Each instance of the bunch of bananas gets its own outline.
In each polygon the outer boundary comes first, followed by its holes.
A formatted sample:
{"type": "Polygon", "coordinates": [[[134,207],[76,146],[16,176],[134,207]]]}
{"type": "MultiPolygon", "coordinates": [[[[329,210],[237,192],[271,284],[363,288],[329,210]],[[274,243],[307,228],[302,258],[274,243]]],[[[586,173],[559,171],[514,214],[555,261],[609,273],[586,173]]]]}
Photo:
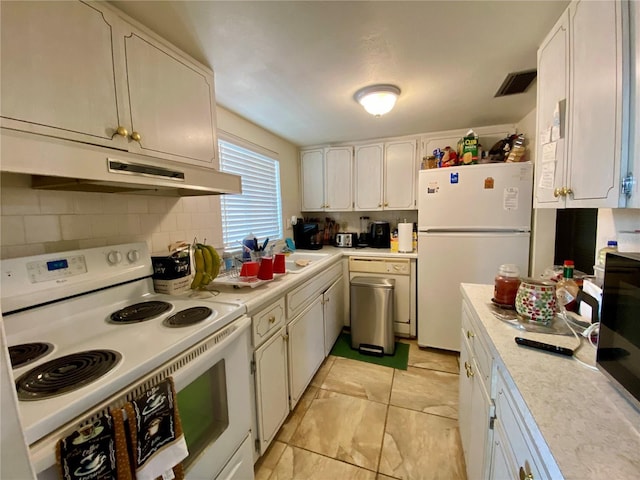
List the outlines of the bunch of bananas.
{"type": "Polygon", "coordinates": [[[221,260],[219,255],[215,249],[210,245],[195,243],[194,246],[194,252],[195,274],[191,284],[191,289],[195,290],[204,288],[218,275],[221,264],[221,260]]]}

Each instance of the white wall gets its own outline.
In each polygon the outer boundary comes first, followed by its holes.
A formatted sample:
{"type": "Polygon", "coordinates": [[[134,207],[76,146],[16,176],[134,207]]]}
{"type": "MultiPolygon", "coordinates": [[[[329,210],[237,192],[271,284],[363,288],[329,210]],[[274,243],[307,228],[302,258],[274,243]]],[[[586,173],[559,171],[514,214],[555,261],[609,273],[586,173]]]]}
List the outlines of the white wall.
{"type": "MultiPolygon", "coordinates": [[[[30,189],[30,176],[2,173],[0,177],[0,231],[0,258],[11,258],[45,253],[139,241],[145,241],[153,252],[166,250],[169,243],[180,240],[191,241],[196,237],[219,248],[222,244],[220,205],[219,196],[186,197],[180,198],[151,196],[52,191],[30,189]]],[[[298,147],[220,107],[218,113],[218,126],[225,131],[276,153],[281,165],[281,184],[284,218],[298,212],[299,199],[298,186],[298,147]]],[[[291,230],[284,235],[291,236],[291,230]]]]}
{"type": "Polygon", "coordinates": [[[596,258],[594,258],[594,264],[597,257],[598,250],[606,245],[608,240],[618,240],[618,251],[629,252],[640,252],[640,209],[598,209],[598,218],[596,240],[596,258]],[[624,233],[637,231],[639,233],[624,233]]]}

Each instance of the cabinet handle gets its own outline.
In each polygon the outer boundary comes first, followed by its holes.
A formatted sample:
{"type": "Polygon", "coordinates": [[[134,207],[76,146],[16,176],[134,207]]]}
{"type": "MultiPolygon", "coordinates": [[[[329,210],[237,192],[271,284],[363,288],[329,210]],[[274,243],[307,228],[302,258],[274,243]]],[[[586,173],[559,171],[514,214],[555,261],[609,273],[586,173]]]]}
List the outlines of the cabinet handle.
{"type": "Polygon", "coordinates": [[[522,480],[534,480],[534,477],[532,473],[526,473],[525,469],[521,466],[519,469],[519,479],[522,480]]]}
{"type": "Polygon", "coordinates": [[[562,192],[563,196],[572,195],[573,193],[572,189],[569,187],[563,187],[562,192]]]}
{"type": "Polygon", "coordinates": [[[555,198],[556,198],[562,195],[562,189],[560,188],[555,188],[553,194],[555,198]]]}
{"type": "Polygon", "coordinates": [[[382,204],[380,203],[379,202],[378,207],[382,207],[382,204]]]}
{"type": "Polygon", "coordinates": [[[388,202],[384,202],[384,206],[387,207],[388,206],[388,202]]]}
{"type": "Polygon", "coordinates": [[[471,365],[466,362],[465,361],[465,364],[466,374],[469,379],[475,375],[472,369],[471,365]]]}
{"type": "Polygon", "coordinates": [[[471,338],[475,337],[475,334],[472,332],[468,330],[467,331],[467,338],[471,339],[471,338]]]}
{"type": "Polygon", "coordinates": [[[268,318],[268,322],[271,324],[274,323],[276,319],[275,316],[271,316],[268,318]]]}
{"type": "Polygon", "coordinates": [[[115,133],[120,136],[124,137],[128,136],[128,131],[125,127],[121,126],[118,126],[115,133]]]}
{"type": "Polygon", "coordinates": [[[287,334],[282,334],[282,339],[286,342],[288,342],[289,338],[289,335],[287,334]]]}
{"type": "Polygon", "coordinates": [[[135,141],[140,142],[141,140],[141,136],[137,131],[136,133],[135,131],[131,133],[130,138],[135,141]]]}

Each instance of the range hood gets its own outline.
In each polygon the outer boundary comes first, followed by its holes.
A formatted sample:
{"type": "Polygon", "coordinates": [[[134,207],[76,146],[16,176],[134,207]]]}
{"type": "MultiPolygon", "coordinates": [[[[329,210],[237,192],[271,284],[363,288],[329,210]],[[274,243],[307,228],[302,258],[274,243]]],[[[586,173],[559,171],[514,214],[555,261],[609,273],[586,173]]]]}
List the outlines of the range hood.
{"type": "Polygon", "coordinates": [[[241,177],[208,168],[161,160],[110,149],[2,129],[1,142],[0,171],[32,175],[32,188],[58,190],[172,196],[193,196],[241,193],[241,177]]]}

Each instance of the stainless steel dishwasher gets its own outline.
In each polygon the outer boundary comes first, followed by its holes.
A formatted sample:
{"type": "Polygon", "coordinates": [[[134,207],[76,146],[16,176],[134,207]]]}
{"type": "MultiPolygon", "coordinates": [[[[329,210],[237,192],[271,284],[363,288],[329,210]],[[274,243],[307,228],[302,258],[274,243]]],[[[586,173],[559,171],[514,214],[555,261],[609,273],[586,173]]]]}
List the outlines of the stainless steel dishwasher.
{"type": "Polygon", "coordinates": [[[360,256],[354,255],[349,257],[349,279],[360,276],[395,279],[394,296],[394,331],[397,336],[408,337],[416,337],[416,283],[415,260],[408,258],[396,258],[389,256],[384,257],[378,256],[360,256]]]}
{"type": "Polygon", "coordinates": [[[395,338],[393,329],[394,295],[394,288],[395,280],[391,279],[359,276],[352,279],[350,283],[351,333],[351,347],[365,353],[379,355],[393,355],[395,350],[395,338]]]}

